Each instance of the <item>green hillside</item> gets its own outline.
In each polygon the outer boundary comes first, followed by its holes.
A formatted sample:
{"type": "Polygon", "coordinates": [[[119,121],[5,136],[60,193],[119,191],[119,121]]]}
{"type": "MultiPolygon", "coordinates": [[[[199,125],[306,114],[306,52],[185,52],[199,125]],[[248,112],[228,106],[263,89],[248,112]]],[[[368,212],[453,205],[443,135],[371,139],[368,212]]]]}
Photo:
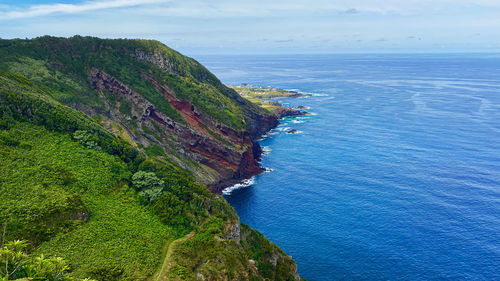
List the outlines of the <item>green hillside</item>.
{"type": "MultiPolygon", "coordinates": [[[[239,223],[237,215],[222,197],[208,191],[187,168],[204,165],[186,156],[182,157],[171,154],[168,148],[176,144],[165,140],[164,134],[157,141],[143,142],[133,133],[123,133],[135,130],[144,134],[146,127],[152,135],[166,132],[162,128],[148,127],[136,120],[136,128],[132,119],[120,118],[137,110],[136,104],[116,106],[125,114],[117,116],[113,112],[113,90],[106,92],[93,89],[88,77],[96,66],[117,77],[167,116],[181,128],[192,121],[164,100],[157,87],[138,77],[149,75],[167,87],[180,86],[175,92],[177,99],[182,96],[218,123],[238,131],[248,132],[248,123],[255,122],[261,111],[235,97],[212,74],[195,62],[154,41],[124,40],[105,40],[76,37],[69,39],[45,37],[40,39],[1,41],[0,109],[0,222],[6,231],[3,241],[27,240],[29,257],[60,257],[67,261],[74,277],[107,280],[299,280],[293,260],[257,232],[239,223]],[[170,61],[162,67],[139,61],[129,54],[138,47],[147,52],[160,49],[170,61]],[[213,100],[219,100],[224,110],[217,114],[211,114],[213,100]]],[[[229,137],[212,130],[218,137],[212,142],[223,147],[236,146],[229,137]]],[[[218,129],[203,119],[199,124],[207,124],[205,130],[218,129]]]]}
{"type": "Polygon", "coordinates": [[[90,37],[59,38],[46,36],[29,40],[0,40],[0,69],[23,76],[36,83],[49,96],[60,103],[81,111],[95,119],[108,130],[120,136],[141,150],[149,147],[149,155],[163,149],[168,155],[163,160],[173,162],[191,171],[197,180],[204,184],[221,186],[230,179],[248,176],[256,171],[255,163],[248,165],[239,163],[253,160],[243,159],[246,151],[254,151],[252,142],[244,133],[249,132],[252,138],[266,128],[263,124],[273,122],[271,114],[242,98],[234,91],[223,85],[217,78],[198,62],[182,55],[157,41],[139,40],[108,40],[90,37]],[[221,165],[215,160],[223,157],[234,166],[221,165]],[[193,143],[201,143],[196,149],[188,146],[193,143]],[[214,146],[220,147],[213,156],[214,146]]]}
{"type": "Polygon", "coordinates": [[[96,38],[75,36],[67,39],[46,36],[30,40],[0,40],[0,68],[26,77],[56,90],[52,94],[53,98],[67,105],[78,103],[103,109],[96,92],[88,89],[87,79],[89,70],[93,68],[102,70],[128,85],[133,89],[139,92],[156,105],[165,113],[173,118],[181,118],[155,89],[153,85],[141,77],[145,74],[168,85],[175,91],[179,98],[188,100],[205,112],[216,118],[219,122],[239,130],[245,129],[245,119],[239,103],[241,99],[236,100],[237,95],[228,89],[212,74],[205,68],[194,60],[184,56],[157,41],[141,40],[105,40],[96,38]],[[142,55],[144,59],[136,59],[142,55]],[[158,63],[159,67],[151,63],[158,63]]]}

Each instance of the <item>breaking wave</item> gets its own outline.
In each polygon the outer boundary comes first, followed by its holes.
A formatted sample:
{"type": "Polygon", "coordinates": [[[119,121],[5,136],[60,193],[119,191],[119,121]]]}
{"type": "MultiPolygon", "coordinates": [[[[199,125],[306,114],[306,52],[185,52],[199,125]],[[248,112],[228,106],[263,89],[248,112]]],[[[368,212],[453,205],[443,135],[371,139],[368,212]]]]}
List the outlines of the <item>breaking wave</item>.
{"type": "Polygon", "coordinates": [[[251,177],[251,178],[243,180],[242,182],[236,184],[225,188],[222,192],[223,195],[229,195],[235,190],[241,189],[249,186],[253,185],[255,181],[255,177],[251,177]]]}

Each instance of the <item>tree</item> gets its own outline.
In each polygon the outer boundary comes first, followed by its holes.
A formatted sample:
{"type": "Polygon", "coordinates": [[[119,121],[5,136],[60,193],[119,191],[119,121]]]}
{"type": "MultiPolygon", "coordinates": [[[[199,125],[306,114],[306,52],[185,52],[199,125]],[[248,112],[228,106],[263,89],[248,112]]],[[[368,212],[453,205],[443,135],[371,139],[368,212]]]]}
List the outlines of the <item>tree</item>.
{"type": "Polygon", "coordinates": [[[15,240],[6,243],[0,250],[0,274],[4,280],[9,280],[9,278],[15,279],[23,277],[23,271],[26,264],[27,255],[25,249],[27,246],[27,241],[15,240]]]}
{"type": "Polygon", "coordinates": [[[153,201],[159,197],[163,193],[164,187],[164,181],[160,180],[153,172],[137,171],[132,177],[132,183],[134,187],[139,193],[141,196],[149,201],[153,201]]]}
{"type": "Polygon", "coordinates": [[[77,279],[72,277],[69,272],[69,267],[65,261],[59,257],[46,258],[43,254],[33,258],[29,258],[25,250],[28,244],[27,241],[15,240],[6,243],[3,247],[0,248],[0,281],[14,280],[24,278],[47,281],[92,281],[89,279],[77,279]]]}

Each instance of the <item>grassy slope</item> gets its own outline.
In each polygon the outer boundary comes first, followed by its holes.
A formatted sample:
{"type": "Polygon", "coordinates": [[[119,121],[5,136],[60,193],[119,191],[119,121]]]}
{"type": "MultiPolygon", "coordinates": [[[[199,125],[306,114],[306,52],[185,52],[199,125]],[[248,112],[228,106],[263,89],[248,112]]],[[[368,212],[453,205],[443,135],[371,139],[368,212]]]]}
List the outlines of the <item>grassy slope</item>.
{"type": "MultiPolygon", "coordinates": [[[[266,242],[236,244],[233,240],[225,240],[223,234],[228,226],[238,221],[234,211],[223,199],[211,194],[203,187],[196,184],[188,173],[177,167],[152,160],[140,154],[124,141],[115,137],[86,115],[62,105],[50,97],[57,97],[58,90],[36,83],[21,76],[0,71],[0,171],[3,176],[0,181],[0,221],[7,221],[7,239],[29,239],[36,253],[61,256],[69,261],[77,276],[92,276],[101,280],[135,280],[148,279],[159,269],[167,243],[191,231],[195,232],[193,240],[179,245],[185,255],[172,254],[176,263],[169,272],[168,279],[183,280],[192,278],[200,263],[213,259],[223,262],[205,264],[203,271],[207,278],[223,278],[236,279],[242,276],[247,277],[253,266],[247,261],[270,243],[266,242]],[[130,186],[130,175],[138,169],[155,172],[166,184],[164,194],[153,204],[144,202],[130,186]],[[71,138],[76,130],[84,130],[92,135],[100,150],[90,149],[71,138]],[[183,256],[196,257],[196,264],[183,256]],[[90,214],[86,223],[84,214],[90,214]],[[201,244],[191,243],[198,240],[201,244]]],[[[270,264],[270,259],[265,259],[256,265],[263,272],[254,274],[257,279],[271,278],[278,272],[270,264]]],[[[286,260],[286,269],[294,268],[293,260],[286,260]]],[[[283,270],[285,276],[291,277],[292,273],[283,270]]]]}
{"type": "Polygon", "coordinates": [[[296,267],[291,257],[288,256],[274,244],[270,242],[261,234],[245,225],[241,224],[241,242],[237,244],[235,240],[220,239],[223,235],[223,223],[217,218],[212,218],[205,223],[201,230],[181,244],[176,246],[171,256],[173,261],[167,275],[172,280],[191,280],[196,278],[195,271],[205,277],[213,275],[214,280],[233,280],[243,276],[243,280],[268,280],[283,281],[294,280],[296,267]],[[276,265],[271,263],[274,258],[276,265]]]}
{"type": "Polygon", "coordinates": [[[294,91],[287,90],[276,88],[269,88],[250,86],[227,86],[235,91],[244,98],[253,103],[266,110],[271,112],[282,107],[282,106],[274,102],[266,99],[278,98],[301,97],[307,96],[310,94],[305,94],[294,91]]]}
{"type": "Polygon", "coordinates": [[[116,267],[124,271],[125,276],[145,277],[153,273],[157,266],[163,243],[176,234],[173,230],[160,222],[159,218],[139,202],[133,191],[123,183],[130,175],[126,165],[119,158],[100,151],[90,150],[75,142],[68,135],[47,131],[44,127],[32,125],[28,123],[16,123],[15,127],[2,131],[2,136],[17,139],[22,145],[12,145],[0,144],[2,155],[0,162],[0,172],[3,176],[0,191],[0,218],[7,221],[7,239],[15,239],[24,238],[41,245],[35,252],[50,255],[58,255],[68,260],[75,270],[75,276],[85,277],[94,270],[103,267],[112,268],[116,267]],[[86,211],[90,215],[87,223],[69,216],[58,222],[53,221],[66,211],[72,211],[72,198],[79,198],[86,211]]]}
{"type": "Polygon", "coordinates": [[[234,90],[244,97],[263,98],[261,99],[274,98],[283,98],[290,97],[307,96],[307,94],[303,94],[295,91],[287,90],[276,88],[269,88],[250,86],[227,86],[234,90]]]}
{"type": "Polygon", "coordinates": [[[255,104],[266,110],[271,111],[279,108],[281,107],[275,104],[271,101],[260,99],[262,98],[250,97],[245,97],[246,99],[255,104]]]}

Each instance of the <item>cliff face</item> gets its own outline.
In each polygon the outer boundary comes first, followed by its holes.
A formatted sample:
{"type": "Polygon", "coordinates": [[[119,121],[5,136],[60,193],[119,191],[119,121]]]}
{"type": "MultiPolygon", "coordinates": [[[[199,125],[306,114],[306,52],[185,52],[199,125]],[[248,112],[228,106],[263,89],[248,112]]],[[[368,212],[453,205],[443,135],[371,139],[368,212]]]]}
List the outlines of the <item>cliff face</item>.
{"type": "Polygon", "coordinates": [[[254,140],[277,124],[277,116],[264,110],[242,98],[233,90],[226,87],[211,73],[197,62],[178,53],[155,41],[133,40],[103,40],[95,38],[72,37],[68,39],[47,37],[16,41],[0,40],[0,50],[9,54],[0,64],[0,68],[23,75],[43,85],[50,86],[56,84],[60,91],[54,94],[53,98],[98,120],[107,129],[128,140],[138,148],[163,161],[172,162],[192,172],[197,180],[208,187],[212,192],[219,193],[226,186],[259,173],[263,170],[258,164],[262,148],[254,140]],[[159,146],[166,154],[155,153],[159,146]],[[55,73],[48,77],[45,73],[55,73]]]}
{"type": "MultiPolygon", "coordinates": [[[[272,116],[255,114],[250,120],[254,122],[250,130],[239,132],[231,128],[219,123],[186,100],[181,100],[176,97],[172,90],[149,77],[145,76],[143,78],[151,83],[155,88],[182,117],[185,122],[175,121],[161,111],[137,92],[102,70],[92,69],[88,78],[92,89],[96,90],[107,105],[107,116],[121,125],[135,142],[147,145],[155,144],[167,149],[172,146],[176,146],[180,148],[184,156],[210,168],[215,172],[207,183],[210,190],[215,193],[220,193],[224,187],[262,172],[258,161],[262,152],[259,144],[254,141],[256,137],[265,132],[276,125],[277,119],[272,116]],[[131,116],[127,117],[120,113],[119,109],[121,102],[131,105],[131,116]],[[110,92],[117,96],[118,103],[110,104],[105,97],[104,92],[110,92]],[[135,131],[126,124],[129,117],[138,122],[141,129],[135,131]],[[156,139],[146,132],[154,132],[162,138],[156,139]]],[[[202,181],[206,181],[202,172],[193,171],[202,181]]],[[[177,159],[178,164],[183,164],[181,159],[177,159]]]]}

